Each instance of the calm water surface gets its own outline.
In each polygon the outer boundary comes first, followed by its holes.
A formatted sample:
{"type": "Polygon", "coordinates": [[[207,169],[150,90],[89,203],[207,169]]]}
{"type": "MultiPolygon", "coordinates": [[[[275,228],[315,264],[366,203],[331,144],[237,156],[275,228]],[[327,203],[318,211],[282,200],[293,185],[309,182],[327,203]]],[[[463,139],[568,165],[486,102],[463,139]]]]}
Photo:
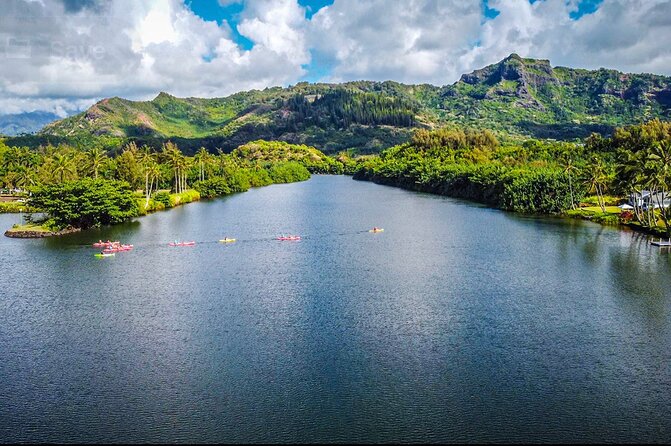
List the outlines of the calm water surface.
{"type": "MultiPolygon", "coordinates": [[[[0,441],[82,442],[87,441],[301,442],[314,441],[576,441],[671,441],[671,255],[647,245],[646,237],[584,222],[522,217],[442,197],[420,194],[339,177],[321,176],[300,184],[271,186],[215,201],[198,203],[145,217],[128,224],[51,240],[17,240],[0,237],[0,441]],[[134,251],[103,260],[94,258],[90,243],[99,239],[119,239],[137,246],[134,251]],[[177,239],[199,241],[194,248],[169,248],[167,242],[177,239]],[[302,234],[301,242],[275,242],[277,234],[302,234]],[[238,238],[234,245],[216,243],[225,236],[238,238]],[[386,232],[374,235],[365,231],[376,224],[386,232]]],[[[2,230],[18,220],[18,215],[0,215],[2,230]]]]}

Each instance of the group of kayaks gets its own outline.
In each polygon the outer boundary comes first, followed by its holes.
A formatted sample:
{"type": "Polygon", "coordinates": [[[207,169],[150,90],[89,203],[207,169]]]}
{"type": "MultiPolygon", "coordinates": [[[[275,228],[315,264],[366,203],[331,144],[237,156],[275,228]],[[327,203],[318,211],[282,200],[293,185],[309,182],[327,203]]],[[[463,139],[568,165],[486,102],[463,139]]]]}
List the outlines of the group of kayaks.
{"type": "Polygon", "coordinates": [[[94,254],[95,256],[100,258],[107,257],[111,257],[116,255],[116,253],[122,252],[129,251],[133,249],[133,244],[123,244],[119,241],[109,241],[109,240],[105,242],[100,241],[93,244],[93,247],[98,248],[102,248],[101,252],[94,254]]]}
{"type": "MultiPolygon", "coordinates": [[[[93,247],[102,249],[101,253],[96,253],[95,256],[100,258],[116,256],[115,253],[133,250],[133,245],[123,244],[118,241],[109,241],[100,241],[93,243],[93,247]]],[[[167,244],[172,247],[187,247],[196,245],[196,241],[180,241],[176,240],[167,244]]],[[[276,238],[276,240],[281,241],[300,241],[302,236],[295,235],[282,235],[276,238]]],[[[235,238],[226,237],[218,241],[221,243],[232,243],[237,242],[235,238]]],[[[384,228],[374,227],[367,232],[376,233],[383,232],[384,228]]]]}

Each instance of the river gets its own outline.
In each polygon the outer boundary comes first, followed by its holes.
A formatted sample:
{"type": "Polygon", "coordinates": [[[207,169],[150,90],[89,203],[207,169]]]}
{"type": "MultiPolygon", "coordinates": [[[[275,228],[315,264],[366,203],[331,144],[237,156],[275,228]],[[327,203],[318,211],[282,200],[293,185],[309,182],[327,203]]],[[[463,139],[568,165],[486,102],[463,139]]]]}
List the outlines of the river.
{"type": "MultiPolygon", "coordinates": [[[[307,182],[261,188],[222,199],[200,202],[143,217],[127,224],[52,239],[22,240],[0,237],[0,442],[306,442],[310,441],[533,442],[670,442],[671,434],[671,254],[648,245],[646,236],[577,220],[525,217],[462,201],[332,176],[315,176],[307,182]],[[118,239],[135,245],[134,251],[96,260],[90,244],[99,239],[118,239]],[[173,248],[166,244],[177,239],[198,241],[195,247],[173,248]],[[300,234],[299,243],[273,240],[279,234],[300,234]],[[238,238],[235,244],[216,243],[225,236],[238,238]],[[384,233],[368,233],[373,225],[385,228],[384,233]]],[[[19,215],[0,215],[2,230],[19,220],[19,215]]]]}

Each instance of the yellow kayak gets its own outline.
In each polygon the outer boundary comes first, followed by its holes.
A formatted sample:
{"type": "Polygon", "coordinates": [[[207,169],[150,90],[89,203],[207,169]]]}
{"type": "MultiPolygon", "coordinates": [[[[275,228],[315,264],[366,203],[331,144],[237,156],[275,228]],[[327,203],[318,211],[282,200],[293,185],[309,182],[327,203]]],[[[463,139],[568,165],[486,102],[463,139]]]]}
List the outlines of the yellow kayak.
{"type": "Polygon", "coordinates": [[[236,241],[236,239],[234,238],[226,238],[219,240],[219,242],[224,243],[232,243],[236,241]]]}
{"type": "Polygon", "coordinates": [[[374,233],[383,232],[384,230],[383,228],[379,228],[375,227],[375,228],[369,230],[369,232],[374,233]]]}

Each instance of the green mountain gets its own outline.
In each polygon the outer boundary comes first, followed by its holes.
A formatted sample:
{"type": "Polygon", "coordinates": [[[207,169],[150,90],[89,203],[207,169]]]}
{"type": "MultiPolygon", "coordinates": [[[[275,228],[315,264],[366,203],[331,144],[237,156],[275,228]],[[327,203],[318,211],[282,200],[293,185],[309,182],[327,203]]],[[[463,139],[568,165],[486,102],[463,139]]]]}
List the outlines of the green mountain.
{"type": "Polygon", "coordinates": [[[594,71],[551,66],[548,60],[524,59],[513,53],[501,62],[464,75],[453,85],[442,88],[437,101],[429,104],[439,110],[440,120],[470,125],[543,138],[568,139],[585,136],[592,132],[609,133],[614,126],[638,123],[655,118],[666,119],[671,118],[671,78],[652,74],[625,74],[614,70],[602,69],[594,71]]]}
{"type": "Polygon", "coordinates": [[[169,138],[187,151],[194,151],[202,145],[212,150],[219,148],[229,151],[247,142],[262,139],[312,145],[330,153],[352,148],[362,152],[373,152],[406,141],[415,127],[430,128],[453,125],[488,128],[506,135],[564,139],[583,137],[594,131],[607,134],[616,126],[636,123],[654,118],[669,119],[671,115],[671,78],[652,74],[624,74],[617,71],[602,69],[594,71],[551,66],[548,60],[526,59],[513,54],[500,62],[462,76],[459,81],[450,86],[407,85],[389,81],[381,82],[358,81],[339,84],[316,84],[302,83],[285,88],[277,87],[238,93],[224,98],[177,98],[162,92],[154,100],[142,102],[113,98],[100,101],[85,112],[48,125],[37,136],[42,141],[58,142],[62,140],[81,145],[100,144],[112,147],[131,139],[156,146],[169,138]]]}

